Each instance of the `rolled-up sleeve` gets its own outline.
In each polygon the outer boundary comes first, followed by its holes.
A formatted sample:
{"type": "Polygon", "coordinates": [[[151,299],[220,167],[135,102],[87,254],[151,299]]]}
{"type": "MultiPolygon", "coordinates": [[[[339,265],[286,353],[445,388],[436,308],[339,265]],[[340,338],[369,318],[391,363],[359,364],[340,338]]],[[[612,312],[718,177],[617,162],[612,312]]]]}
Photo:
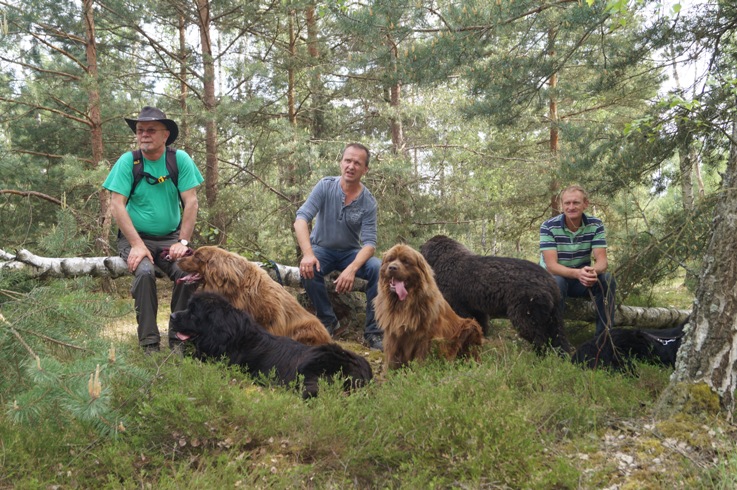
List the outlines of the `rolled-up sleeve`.
{"type": "Polygon", "coordinates": [[[301,219],[309,223],[314,219],[318,212],[320,205],[324,199],[325,191],[324,180],[322,180],[317,183],[304,203],[297,211],[296,216],[297,219],[301,219]]]}
{"type": "Polygon", "coordinates": [[[369,245],[375,248],[377,243],[377,206],[375,205],[370,209],[368,210],[364,217],[361,230],[361,241],[364,246],[369,245]]]}

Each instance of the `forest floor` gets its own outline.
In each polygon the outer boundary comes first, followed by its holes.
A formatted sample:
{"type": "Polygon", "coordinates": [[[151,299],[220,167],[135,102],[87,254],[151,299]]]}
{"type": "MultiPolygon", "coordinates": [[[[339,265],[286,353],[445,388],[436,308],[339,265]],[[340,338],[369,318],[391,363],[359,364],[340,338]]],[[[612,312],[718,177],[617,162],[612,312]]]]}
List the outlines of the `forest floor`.
{"type": "MultiPolygon", "coordinates": [[[[581,438],[573,438],[549,449],[553,453],[566,456],[577,467],[581,468],[582,480],[580,488],[598,488],[610,490],[649,488],[673,488],[674,474],[684,473],[684,464],[694,475],[709,471],[714,473],[715,488],[725,488],[723,481],[736,481],[729,471],[736,466],[734,447],[737,440],[737,427],[720,419],[718,424],[692,419],[656,420],[651,416],[650,409],[644,408],[642,416],[609,421],[608,426],[591,433],[588,441],[581,445],[581,438]],[[579,441],[574,446],[572,440],[579,441]]],[[[345,332],[338,341],[343,346],[366,357],[380,382],[383,358],[381,352],[369,350],[362,342],[362,331],[354,328],[345,332]]],[[[494,334],[486,340],[490,349],[507,343],[522,342],[506,320],[494,320],[492,328],[494,334]]],[[[105,334],[121,342],[136,338],[136,323],[132,314],[108,326],[105,334]]],[[[168,308],[171,292],[170,282],[158,281],[160,292],[159,324],[164,338],[169,313],[168,308]]],[[[689,309],[690,294],[683,288],[671,293],[666,306],[689,309]]],[[[572,336],[586,334],[575,330],[583,327],[571,325],[572,336]]],[[[682,488],[688,488],[688,478],[684,477],[682,488]]]]}

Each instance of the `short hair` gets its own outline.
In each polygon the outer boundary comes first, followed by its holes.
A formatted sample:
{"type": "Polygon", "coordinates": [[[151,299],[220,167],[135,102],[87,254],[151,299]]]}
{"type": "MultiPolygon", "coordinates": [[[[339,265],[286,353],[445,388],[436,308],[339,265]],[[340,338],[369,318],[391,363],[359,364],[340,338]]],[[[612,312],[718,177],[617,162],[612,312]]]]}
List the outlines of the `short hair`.
{"type": "Polygon", "coordinates": [[[341,155],[341,159],[347,149],[350,148],[356,148],[365,151],[365,152],[367,156],[366,162],[366,166],[368,167],[370,158],[370,152],[368,148],[364,145],[359,143],[354,143],[347,144],[341,155]]]}
{"type": "Polygon", "coordinates": [[[579,185],[569,185],[560,192],[558,196],[558,200],[562,202],[562,197],[565,193],[578,191],[582,193],[585,203],[589,200],[587,191],[579,185]]]}

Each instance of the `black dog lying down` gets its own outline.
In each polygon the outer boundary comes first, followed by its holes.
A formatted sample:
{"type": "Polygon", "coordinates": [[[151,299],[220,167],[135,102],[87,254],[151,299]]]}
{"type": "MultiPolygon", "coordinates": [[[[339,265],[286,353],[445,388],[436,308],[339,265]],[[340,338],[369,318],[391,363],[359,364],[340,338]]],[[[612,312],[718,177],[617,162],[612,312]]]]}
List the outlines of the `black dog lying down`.
{"type": "Polygon", "coordinates": [[[304,382],[303,399],[318,395],[318,377],[333,378],[337,376],[344,380],[344,388],[347,392],[372,380],[372,369],[366,359],[334,343],[315,346],[309,346],[286,337],[275,336],[256,323],[250,314],[233,306],[221,295],[210,291],[194,294],[185,310],[172,313],[170,324],[179,339],[192,342],[196,349],[195,357],[202,359],[219,359],[225,357],[232,364],[241,366],[253,375],[270,375],[272,371],[281,383],[288,384],[303,376],[304,382]]]}
{"type": "Polygon", "coordinates": [[[596,339],[589,340],[581,345],[572,357],[572,361],[590,368],[607,367],[620,371],[634,371],[633,360],[637,360],[674,367],[677,353],[684,333],[684,327],[688,321],[687,320],[677,327],[669,329],[638,329],[614,328],[609,330],[609,336],[605,331],[596,339]]]}

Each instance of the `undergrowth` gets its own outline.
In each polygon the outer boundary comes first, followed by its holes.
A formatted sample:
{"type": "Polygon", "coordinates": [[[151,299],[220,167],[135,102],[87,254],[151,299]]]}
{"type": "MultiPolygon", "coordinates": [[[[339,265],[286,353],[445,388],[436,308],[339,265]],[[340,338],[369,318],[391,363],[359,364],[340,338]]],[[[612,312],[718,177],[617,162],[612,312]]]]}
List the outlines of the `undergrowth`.
{"type": "MultiPolygon", "coordinates": [[[[94,292],[94,282],[52,281],[0,299],[5,320],[0,327],[0,377],[3,413],[0,423],[0,487],[31,488],[498,488],[597,488],[612,484],[621,472],[601,454],[601,439],[623,421],[647,420],[659,393],[668,384],[669,370],[642,365],[636,378],[599,371],[585,371],[556,356],[537,357],[521,342],[490,343],[478,362],[431,362],[378,376],[373,384],[346,397],[337,386],[321,384],[319,397],[303,402],[296,390],[254,380],[240,370],[217,363],[203,363],[165,353],[144,357],[134,338],[112,342],[100,334],[106,323],[130,314],[129,301],[94,292]]],[[[675,488],[687,482],[690,488],[730,488],[737,453],[731,450],[717,464],[700,466],[677,454],[674,474],[640,475],[651,488],[675,488]]]]}

